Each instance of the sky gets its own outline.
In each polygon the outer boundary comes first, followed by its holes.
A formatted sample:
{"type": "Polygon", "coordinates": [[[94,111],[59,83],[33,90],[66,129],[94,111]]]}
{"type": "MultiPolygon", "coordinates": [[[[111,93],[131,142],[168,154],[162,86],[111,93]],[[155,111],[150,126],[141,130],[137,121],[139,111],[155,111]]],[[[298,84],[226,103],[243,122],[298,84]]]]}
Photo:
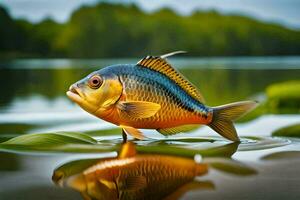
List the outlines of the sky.
{"type": "MultiPolygon", "coordinates": [[[[280,23],[291,28],[300,28],[300,0],[122,0],[111,0],[108,2],[116,2],[135,3],[144,10],[148,12],[154,11],[162,7],[168,7],[172,8],[180,14],[187,15],[195,10],[200,9],[205,10],[214,9],[225,14],[232,13],[247,15],[263,21],[280,23]]],[[[50,17],[59,22],[64,22],[68,20],[73,11],[83,5],[92,5],[100,1],[98,0],[0,0],[0,5],[4,5],[8,10],[11,15],[15,18],[25,18],[33,22],[38,22],[46,17],[50,17]]]]}

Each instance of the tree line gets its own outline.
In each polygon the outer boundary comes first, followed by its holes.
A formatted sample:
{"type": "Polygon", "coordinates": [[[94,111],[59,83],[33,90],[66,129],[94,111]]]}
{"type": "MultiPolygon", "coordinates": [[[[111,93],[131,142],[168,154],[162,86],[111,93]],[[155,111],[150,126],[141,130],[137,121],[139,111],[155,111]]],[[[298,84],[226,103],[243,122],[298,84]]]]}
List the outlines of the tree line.
{"type": "Polygon", "coordinates": [[[151,13],[146,13],[134,4],[127,5],[119,4],[99,3],[92,6],[83,6],[73,12],[69,20],[65,24],[58,23],[49,18],[35,24],[23,19],[13,19],[5,8],[0,7],[0,57],[61,57],[84,58],[113,57],[134,57],[149,54],[158,54],[178,50],[185,50],[189,52],[188,56],[242,56],[271,55],[300,55],[300,31],[289,29],[280,25],[262,22],[245,16],[221,14],[215,11],[196,11],[187,16],[180,15],[168,8],[164,8],[151,13]]]}

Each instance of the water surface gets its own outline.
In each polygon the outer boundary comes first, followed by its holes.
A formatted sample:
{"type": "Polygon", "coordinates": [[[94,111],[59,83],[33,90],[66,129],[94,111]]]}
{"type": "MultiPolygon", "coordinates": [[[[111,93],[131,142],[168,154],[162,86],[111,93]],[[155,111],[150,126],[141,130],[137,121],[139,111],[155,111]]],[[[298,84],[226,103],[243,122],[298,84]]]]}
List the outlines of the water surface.
{"type": "MultiPolygon", "coordinates": [[[[181,134],[168,138],[168,142],[146,141],[140,144],[142,148],[151,144],[155,147],[175,145],[179,147],[198,149],[204,149],[217,148],[217,158],[233,159],[246,165],[258,173],[245,176],[211,168],[207,175],[195,178],[196,180],[213,182],[214,187],[207,190],[193,190],[186,193],[181,197],[185,199],[198,199],[202,198],[211,199],[300,199],[299,189],[300,184],[299,169],[300,159],[297,153],[300,149],[299,139],[270,138],[271,132],[283,126],[300,122],[300,115],[296,113],[289,115],[269,115],[261,116],[249,122],[237,125],[237,130],[244,139],[244,143],[236,146],[220,138],[208,128],[204,127],[187,135],[181,134]],[[196,141],[192,138],[198,138],[205,135],[205,139],[217,139],[217,141],[204,142],[196,141]],[[263,142],[249,138],[247,136],[264,138],[263,142]],[[232,156],[227,157],[230,151],[232,156]]],[[[119,63],[136,63],[139,59],[72,60],[64,59],[49,60],[33,59],[31,60],[16,60],[0,62],[0,83],[1,87],[0,110],[0,135],[1,141],[5,141],[12,137],[28,133],[34,133],[64,131],[71,131],[92,132],[97,130],[115,128],[110,124],[106,123],[84,112],[65,97],[65,93],[69,85],[93,71],[107,65],[119,63]]],[[[245,58],[189,58],[171,59],[172,64],[177,68],[193,83],[198,87],[204,96],[208,105],[218,105],[235,101],[250,99],[263,100],[266,87],[273,83],[290,80],[300,80],[300,57],[259,57],[245,58]]],[[[76,191],[66,188],[62,189],[54,185],[51,179],[53,170],[67,162],[84,158],[98,158],[116,156],[115,151],[102,154],[51,153],[31,152],[23,154],[18,153],[2,152],[0,156],[0,172],[1,176],[0,185],[0,199],[82,199],[76,191]]],[[[102,141],[120,143],[120,135],[116,134],[102,135],[96,138],[102,141]]],[[[164,138],[156,132],[147,130],[146,132],[150,137],[162,140],[164,138]]],[[[208,154],[203,161],[211,158],[208,154]]]]}

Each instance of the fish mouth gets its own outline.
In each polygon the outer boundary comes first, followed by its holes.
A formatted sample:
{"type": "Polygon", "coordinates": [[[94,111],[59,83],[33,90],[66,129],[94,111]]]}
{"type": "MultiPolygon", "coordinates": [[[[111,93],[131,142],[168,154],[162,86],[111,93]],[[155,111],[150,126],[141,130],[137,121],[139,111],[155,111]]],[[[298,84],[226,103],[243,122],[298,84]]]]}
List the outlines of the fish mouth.
{"type": "Polygon", "coordinates": [[[78,87],[74,85],[71,85],[69,89],[66,93],[66,94],[70,99],[76,103],[78,103],[82,102],[82,99],[81,94],[78,87]]]}

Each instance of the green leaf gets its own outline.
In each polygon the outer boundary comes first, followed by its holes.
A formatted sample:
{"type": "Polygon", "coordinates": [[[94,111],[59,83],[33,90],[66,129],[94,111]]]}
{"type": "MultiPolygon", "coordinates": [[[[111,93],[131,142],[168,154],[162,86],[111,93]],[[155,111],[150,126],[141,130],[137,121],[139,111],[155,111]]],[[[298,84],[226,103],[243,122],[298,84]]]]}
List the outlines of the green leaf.
{"type": "Polygon", "coordinates": [[[300,158],[300,151],[285,151],[281,152],[278,152],[272,153],[262,157],[261,159],[264,160],[284,160],[288,161],[295,160],[299,160],[300,158]]]}
{"type": "Polygon", "coordinates": [[[101,136],[116,135],[121,135],[122,133],[122,129],[118,128],[114,128],[110,129],[99,130],[87,131],[83,132],[91,136],[101,136]]]}
{"type": "Polygon", "coordinates": [[[300,124],[295,124],[293,125],[281,128],[273,132],[272,135],[275,136],[289,137],[293,137],[300,138],[300,124]]]}
{"type": "Polygon", "coordinates": [[[232,159],[224,158],[207,158],[202,162],[209,164],[211,167],[220,171],[236,175],[242,176],[246,176],[258,174],[256,173],[258,172],[254,169],[244,164],[232,159]]]}
{"type": "Polygon", "coordinates": [[[24,145],[28,145],[32,146],[37,145],[43,145],[50,146],[54,145],[75,144],[96,144],[97,142],[96,140],[86,134],[74,132],[59,132],[57,133],[45,133],[27,134],[16,137],[2,143],[3,144],[24,145]]]}
{"type": "Polygon", "coordinates": [[[205,148],[192,148],[188,146],[188,144],[185,145],[187,146],[170,144],[166,145],[157,145],[152,144],[146,145],[137,145],[136,148],[139,153],[147,153],[156,154],[171,155],[187,157],[193,157],[197,154],[200,154],[201,156],[208,157],[231,157],[233,153],[235,153],[237,149],[238,145],[238,143],[231,143],[223,145],[217,144],[209,146],[211,147],[205,148]]]}
{"type": "Polygon", "coordinates": [[[290,141],[286,139],[281,138],[263,137],[255,137],[251,136],[253,137],[244,137],[242,138],[247,140],[245,141],[242,140],[242,142],[239,146],[238,151],[251,151],[258,150],[269,149],[277,147],[284,146],[290,144],[290,141]]]}
{"type": "Polygon", "coordinates": [[[28,152],[32,151],[39,152],[70,152],[78,153],[101,152],[108,152],[115,151],[116,149],[115,145],[107,144],[101,144],[91,137],[87,135],[82,133],[70,132],[60,132],[58,133],[43,133],[27,134],[16,137],[9,140],[0,144],[0,150],[4,151],[23,152],[28,152]]]}
{"type": "MultiPolygon", "coordinates": [[[[98,142],[87,134],[72,132],[60,132],[58,133],[50,133],[28,134],[16,137],[0,144],[0,150],[4,151],[23,152],[29,152],[34,151],[39,153],[46,152],[62,152],[83,153],[110,152],[117,151],[121,143],[121,139],[113,140],[105,140],[98,142]]],[[[199,154],[203,156],[213,156],[230,157],[236,150],[239,144],[235,143],[223,143],[213,139],[200,139],[193,138],[189,139],[174,139],[173,144],[170,139],[164,140],[135,141],[138,153],[149,153],[192,157],[196,154],[199,154]]]]}

